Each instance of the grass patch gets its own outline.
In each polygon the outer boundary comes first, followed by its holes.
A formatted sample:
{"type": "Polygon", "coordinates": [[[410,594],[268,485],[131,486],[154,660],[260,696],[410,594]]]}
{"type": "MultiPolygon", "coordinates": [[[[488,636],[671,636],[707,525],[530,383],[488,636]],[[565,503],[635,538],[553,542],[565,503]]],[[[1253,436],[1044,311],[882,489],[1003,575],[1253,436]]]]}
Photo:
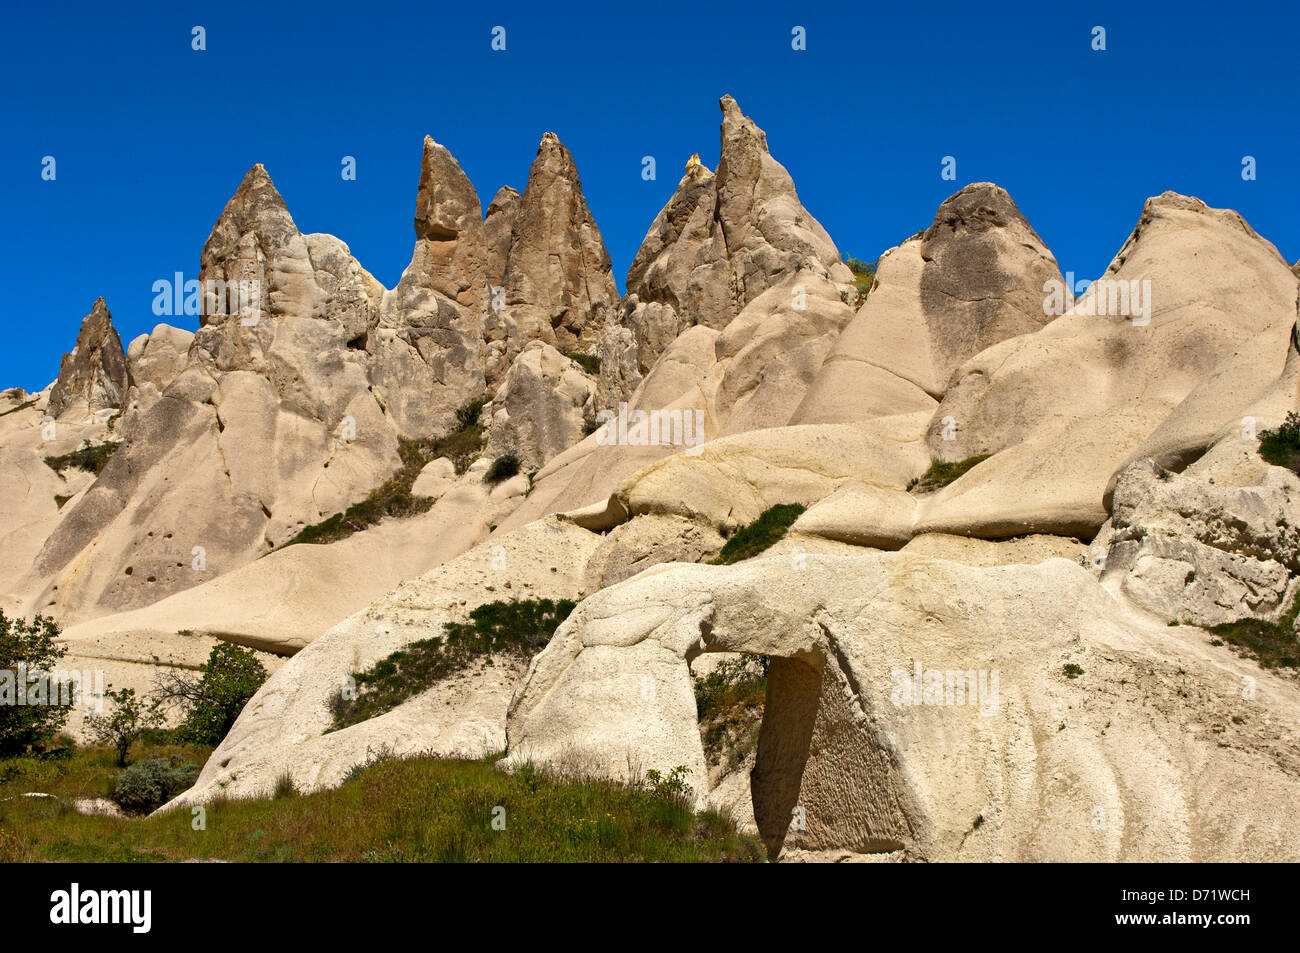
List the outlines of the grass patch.
{"type": "Polygon", "coordinates": [[[1259,433],[1259,455],[1268,463],[1287,468],[1300,474],[1300,415],[1294,412],[1289,412],[1283,424],[1277,430],[1264,430],[1259,433]]]}
{"type": "Polygon", "coordinates": [[[38,402],[38,398],[34,398],[21,404],[19,404],[8,410],[0,412],[0,417],[6,416],[33,407],[38,402]]]}
{"type": "Polygon", "coordinates": [[[755,521],[740,529],[728,540],[719,553],[711,562],[715,565],[726,565],[756,556],[778,542],[797,518],[804,512],[805,508],[802,504],[778,504],[767,509],[755,521]]]}
{"type": "Polygon", "coordinates": [[[46,465],[57,472],[71,468],[78,468],[99,475],[120,443],[113,440],[91,446],[87,440],[81,448],[59,456],[48,456],[43,459],[46,465]]]}
{"type": "Polygon", "coordinates": [[[467,623],[445,623],[442,635],[414,642],[382,659],[366,671],[352,675],[356,688],[350,699],[343,693],[331,697],[330,706],[334,721],[331,730],[337,730],[380,715],[485,657],[504,654],[527,660],[543,648],[576,605],[571,601],[542,599],[484,604],[472,610],[467,623]]]}
{"type": "Polygon", "coordinates": [[[925,493],[936,491],[952,483],[980,463],[992,456],[985,454],[967,458],[961,461],[951,463],[933,459],[929,468],[920,478],[914,478],[907,486],[908,492],[925,493]]]}
{"type": "Polygon", "coordinates": [[[1068,678],[1073,680],[1084,674],[1082,667],[1075,663],[1068,663],[1063,666],[1063,674],[1068,678]]]}
{"type": "Polygon", "coordinates": [[[336,790],[255,800],[219,800],[206,806],[206,830],[193,831],[188,809],[137,820],[71,814],[61,800],[20,798],[0,804],[0,861],[52,861],[161,862],[208,858],[240,862],[703,862],[763,860],[764,852],[755,839],[738,834],[732,821],[713,812],[693,813],[681,799],[605,781],[566,781],[535,770],[508,774],[493,767],[495,760],[442,760],[427,757],[374,762],[336,790]]]}
{"type": "Polygon", "coordinates": [[[578,352],[567,354],[568,358],[578,364],[584,371],[590,375],[595,376],[599,375],[601,364],[601,359],[594,355],[578,352]]]}
{"type": "Polygon", "coordinates": [[[1293,629],[1297,615],[1300,611],[1300,597],[1297,597],[1291,607],[1278,622],[1269,622],[1252,618],[1246,618],[1205,628],[1206,630],[1231,647],[1241,656],[1254,659],[1264,668],[1300,668],[1300,648],[1293,629]]]}
{"type": "Polygon", "coordinates": [[[450,457],[458,474],[463,474],[481,449],[483,433],[476,419],[484,403],[480,399],[457,410],[457,430],[442,438],[398,438],[398,450],[402,465],[394,476],[370,493],[365,499],[318,523],[305,527],[276,550],[299,543],[320,544],[335,542],[376,524],[387,517],[402,518],[421,514],[430,509],[435,501],[429,498],[412,496],[411,490],[420,472],[427,463],[440,457],[450,457]]]}
{"type": "Polygon", "coordinates": [[[724,660],[709,674],[692,678],[701,736],[708,764],[720,766],[725,772],[742,763],[756,747],[764,709],[768,663],[767,657],[745,653],[735,660],[724,660]]]}

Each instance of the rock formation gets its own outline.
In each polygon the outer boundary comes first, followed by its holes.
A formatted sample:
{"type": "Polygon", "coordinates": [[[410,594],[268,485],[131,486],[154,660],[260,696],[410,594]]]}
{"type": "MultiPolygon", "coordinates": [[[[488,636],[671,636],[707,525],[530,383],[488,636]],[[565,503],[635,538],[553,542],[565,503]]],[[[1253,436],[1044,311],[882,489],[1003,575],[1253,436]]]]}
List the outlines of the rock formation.
{"type": "Polygon", "coordinates": [[[599,230],[585,200],[573,156],[552,132],[543,136],[529,174],[528,184],[514,211],[509,248],[503,279],[504,309],[492,312],[488,322],[487,380],[492,384],[500,382],[521,349],[535,339],[566,353],[590,349],[619,302],[608,255],[599,230]]]}
{"type": "Polygon", "coordinates": [[[83,318],[74,349],[63,357],[57,379],[49,396],[48,411],[56,419],[75,408],[84,413],[102,409],[120,407],[130,380],[127,363],[118,333],[113,326],[110,313],[102,297],[95,302],[91,312],[83,318]]]}
{"type": "MultiPolygon", "coordinates": [[[[852,279],[831,239],[817,221],[801,205],[788,172],[770,155],[765,133],[742,113],[733,97],[722,97],[721,156],[716,174],[692,156],[673,196],[652,224],[629,270],[620,323],[630,331],[635,351],[635,373],[627,375],[633,387],[679,334],[695,324],[721,330],[758,296],[798,271],[844,284],[852,279]]],[[[625,397],[632,389],[625,383],[610,390],[625,397]]]]}

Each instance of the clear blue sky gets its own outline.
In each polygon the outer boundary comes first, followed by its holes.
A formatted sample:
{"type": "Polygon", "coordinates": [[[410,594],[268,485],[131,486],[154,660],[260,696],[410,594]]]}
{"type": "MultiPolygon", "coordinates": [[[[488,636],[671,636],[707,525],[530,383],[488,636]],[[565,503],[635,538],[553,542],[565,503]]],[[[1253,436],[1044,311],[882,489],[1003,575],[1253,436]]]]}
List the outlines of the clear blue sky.
{"type": "Polygon", "coordinates": [[[1097,278],[1131,230],[1146,197],[1172,188],[1239,211],[1292,262],[1300,255],[1300,143],[1296,41],[1300,19],[1296,2],[1078,2],[702,3],[577,4],[318,2],[286,5],[226,1],[206,4],[56,3],[12,5],[6,10],[0,78],[7,95],[0,121],[0,276],[4,283],[0,386],[42,387],[51,380],[96,296],[105,296],[124,342],[154,326],[152,283],[177,271],[196,278],[203,241],[249,165],[264,162],[302,230],[334,233],[390,288],[409,260],[421,143],[426,132],[452,150],[472,179],[485,206],[502,183],[522,189],[541,134],[553,129],[573,152],[621,287],[634,252],[693,151],[712,167],[718,158],[719,95],[730,92],[767,132],[772,152],[792,173],[803,201],[845,253],[868,259],[929,223],[942,199],[968,181],[994,180],[1008,190],[1063,265],[1081,278],[1097,278]],[[342,156],[357,157],[358,180],[341,180],[342,156]],[[642,156],[657,157],[658,180],[641,180],[642,156]],[[944,155],[957,158],[957,182],[939,178],[944,155]],[[1257,157],[1258,180],[1242,181],[1242,156],[1257,157]],[[206,27],[207,51],[191,51],[192,26],[206,27]],[[491,29],[506,26],[507,51],[491,51],[491,29]],[[806,27],[807,50],[791,50],[791,28],[806,27]],[[1095,25],[1107,28],[1107,51],[1090,49],[1095,25]],[[41,181],[41,159],[55,156],[57,180],[41,181]]]}

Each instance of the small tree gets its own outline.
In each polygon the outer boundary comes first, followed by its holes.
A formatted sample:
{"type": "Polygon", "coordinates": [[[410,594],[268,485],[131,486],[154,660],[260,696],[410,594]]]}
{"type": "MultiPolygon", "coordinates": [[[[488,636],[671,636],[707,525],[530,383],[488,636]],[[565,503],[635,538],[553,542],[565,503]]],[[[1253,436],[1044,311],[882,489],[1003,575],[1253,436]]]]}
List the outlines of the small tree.
{"type": "Polygon", "coordinates": [[[161,724],[161,716],[156,703],[149,704],[142,698],[137,697],[134,689],[127,688],[119,691],[108,690],[105,695],[115,704],[111,715],[88,715],[85,720],[85,726],[92,739],[99,743],[117,749],[118,765],[124,767],[130,747],[145,731],[161,724]]]}
{"type": "Polygon", "coordinates": [[[52,677],[55,665],[66,654],[67,648],[57,643],[59,628],[52,618],[37,615],[30,621],[8,618],[0,610],[0,756],[21,754],[32,748],[40,748],[49,742],[64,725],[72,707],[71,684],[66,692],[60,692],[52,677]],[[38,703],[33,703],[27,687],[34,677],[41,679],[45,689],[38,703]],[[21,678],[26,684],[18,686],[21,678]]]}
{"type": "Polygon", "coordinates": [[[215,746],[224,739],[246,704],[266,680],[267,671],[252,651],[230,643],[220,642],[212,650],[200,676],[182,672],[172,672],[160,677],[155,690],[156,701],[162,705],[178,705],[185,710],[185,717],[177,732],[178,741],[215,746]]]}

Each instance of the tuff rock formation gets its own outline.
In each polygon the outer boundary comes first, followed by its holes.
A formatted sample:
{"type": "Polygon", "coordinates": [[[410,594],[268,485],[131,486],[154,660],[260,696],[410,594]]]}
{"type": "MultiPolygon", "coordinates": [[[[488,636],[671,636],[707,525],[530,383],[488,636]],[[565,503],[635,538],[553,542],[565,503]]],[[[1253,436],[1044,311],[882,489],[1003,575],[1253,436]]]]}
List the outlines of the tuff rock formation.
{"type": "Polygon", "coordinates": [[[723,114],[720,161],[714,174],[693,154],[674,194],[652,224],[629,270],[620,323],[631,337],[608,339],[605,359],[614,373],[621,365],[615,356],[629,345],[635,349],[635,366],[623,369],[624,380],[612,383],[611,393],[626,396],[677,336],[694,324],[721,330],[757,297],[797,271],[844,284],[852,279],[832,241],[818,222],[801,205],[788,172],[770,155],[765,133],[743,114],[734,98],[725,95],[720,102],[723,114]]]}
{"type": "Polygon", "coordinates": [[[74,348],[62,358],[58,377],[50,393],[47,408],[49,415],[58,418],[75,409],[85,413],[103,409],[120,407],[130,379],[126,358],[117,332],[113,325],[110,313],[102,297],[95,302],[91,312],[83,318],[74,348]]]}
{"type": "Polygon", "coordinates": [[[488,350],[486,371],[489,384],[500,383],[518,353],[533,339],[548,344],[565,354],[590,349],[619,302],[608,255],[594,219],[586,203],[573,156],[552,132],[543,136],[524,192],[513,212],[511,235],[503,280],[504,308],[491,311],[487,327],[488,350]]]}

